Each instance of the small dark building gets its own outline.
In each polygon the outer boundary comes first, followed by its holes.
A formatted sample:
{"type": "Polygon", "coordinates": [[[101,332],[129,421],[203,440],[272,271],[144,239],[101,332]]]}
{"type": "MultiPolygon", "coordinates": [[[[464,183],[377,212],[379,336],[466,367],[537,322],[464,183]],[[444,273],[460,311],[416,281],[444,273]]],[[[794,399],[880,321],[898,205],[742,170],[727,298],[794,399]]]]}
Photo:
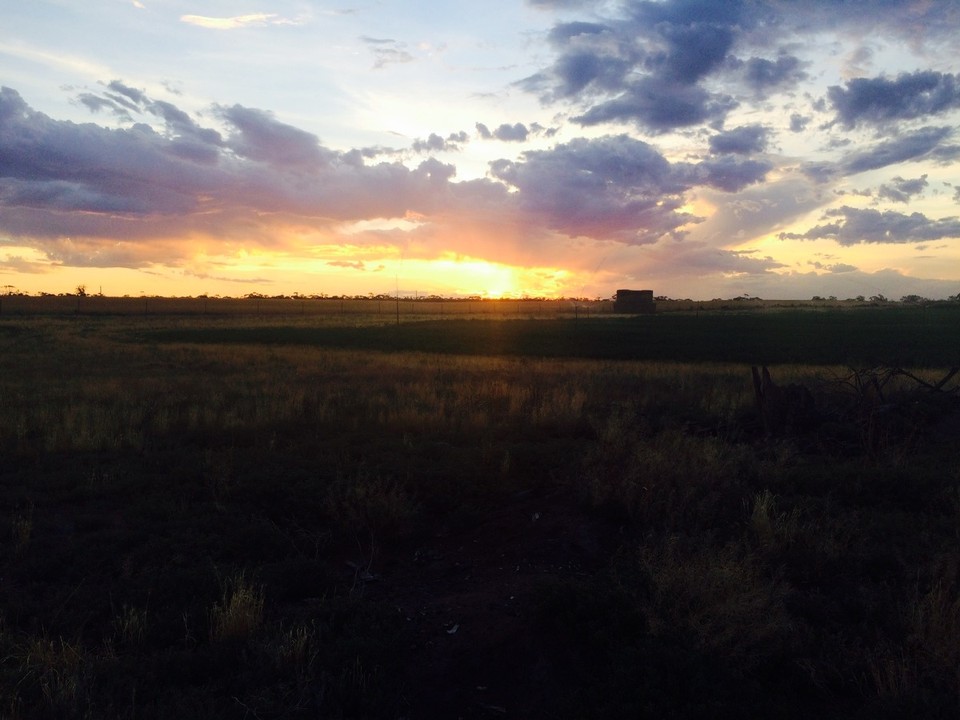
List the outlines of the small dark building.
{"type": "Polygon", "coordinates": [[[651,314],[655,312],[656,306],[653,297],[653,290],[635,290],[619,289],[616,293],[614,305],[614,312],[619,313],[644,314],[651,314]]]}

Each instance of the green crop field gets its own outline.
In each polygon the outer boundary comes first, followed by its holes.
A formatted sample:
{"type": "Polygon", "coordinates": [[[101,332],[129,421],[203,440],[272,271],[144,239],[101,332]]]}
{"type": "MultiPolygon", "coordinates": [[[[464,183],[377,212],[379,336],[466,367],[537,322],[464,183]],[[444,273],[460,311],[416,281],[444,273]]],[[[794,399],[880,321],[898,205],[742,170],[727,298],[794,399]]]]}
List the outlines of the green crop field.
{"type": "Polygon", "coordinates": [[[157,341],[226,344],[316,345],[387,351],[417,351],[477,355],[497,355],[692,362],[839,364],[952,365],[960,363],[960,305],[945,305],[941,307],[880,309],[724,313],[682,314],[619,317],[606,315],[572,321],[456,319],[346,327],[271,324],[223,328],[214,326],[161,329],[143,336],[157,341]]]}
{"type": "Polygon", "coordinates": [[[960,308],[946,303],[914,307],[699,309],[630,318],[580,309],[560,314],[515,303],[500,314],[438,312],[396,319],[396,308],[290,312],[206,312],[147,305],[146,312],[75,307],[15,310],[4,297],[0,312],[0,718],[362,718],[511,717],[542,718],[955,717],[960,698],[960,372],[960,308]],[[755,386],[751,366],[767,366],[774,385],[755,386]]]}

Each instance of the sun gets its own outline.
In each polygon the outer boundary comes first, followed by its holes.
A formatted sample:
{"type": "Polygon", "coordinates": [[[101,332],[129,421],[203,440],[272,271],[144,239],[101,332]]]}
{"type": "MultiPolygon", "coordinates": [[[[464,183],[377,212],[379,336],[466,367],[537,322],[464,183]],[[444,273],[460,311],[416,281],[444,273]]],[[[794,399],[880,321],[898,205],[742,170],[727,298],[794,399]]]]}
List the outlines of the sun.
{"type": "Polygon", "coordinates": [[[456,258],[434,261],[433,265],[435,269],[443,274],[448,282],[457,286],[462,294],[479,295],[486,298],[497,299],[514,296],[522,292],[522,282],[518,268],[503,264],[477,259],[456,258]]]}
{"type": "Polygon", "coordinates": [[[512,296],[516,293],[512,288],[497,286],[489,288],[483,292],[483,296],[490,299],[501,299],[512,296]]]}

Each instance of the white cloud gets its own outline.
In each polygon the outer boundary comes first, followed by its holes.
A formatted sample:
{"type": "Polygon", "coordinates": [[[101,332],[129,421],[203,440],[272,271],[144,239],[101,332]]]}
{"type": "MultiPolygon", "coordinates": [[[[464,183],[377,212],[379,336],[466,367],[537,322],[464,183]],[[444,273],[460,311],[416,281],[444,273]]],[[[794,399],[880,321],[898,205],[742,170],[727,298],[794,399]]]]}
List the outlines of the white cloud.
{"type": "Polygon", "coordinates": [[[286,19],[274,13],[254,13],[245,15],[219,18],[196,15],[184,15],[179,18],[182,22],[210,29],[227,30],[251,26],[258,27],[270,25],[299,24],[294,20],[286,19]]]}

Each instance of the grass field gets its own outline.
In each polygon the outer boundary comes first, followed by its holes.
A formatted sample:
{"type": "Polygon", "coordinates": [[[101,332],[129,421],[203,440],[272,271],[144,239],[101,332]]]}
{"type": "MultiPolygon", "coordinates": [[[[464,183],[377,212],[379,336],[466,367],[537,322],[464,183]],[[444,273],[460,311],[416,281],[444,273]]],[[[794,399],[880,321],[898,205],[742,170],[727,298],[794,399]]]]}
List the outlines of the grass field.
{"type": "Polygon", "coordinates": [[[402,321],[380,313],[224,313],[14,312],[3,298],[0,325],[0,718],[92,718],[777,717],[955,717],[960,703],[960,459],[957,375],[938,385],[960,361],[960,308],[952,306],[679,313],[620,318],[600,313],[448,317],[402,321]],[[802,384],[817,402],[809,416],[774,432],[755,404],[750,365],[767,365],[779,385],[802,384]]]}

